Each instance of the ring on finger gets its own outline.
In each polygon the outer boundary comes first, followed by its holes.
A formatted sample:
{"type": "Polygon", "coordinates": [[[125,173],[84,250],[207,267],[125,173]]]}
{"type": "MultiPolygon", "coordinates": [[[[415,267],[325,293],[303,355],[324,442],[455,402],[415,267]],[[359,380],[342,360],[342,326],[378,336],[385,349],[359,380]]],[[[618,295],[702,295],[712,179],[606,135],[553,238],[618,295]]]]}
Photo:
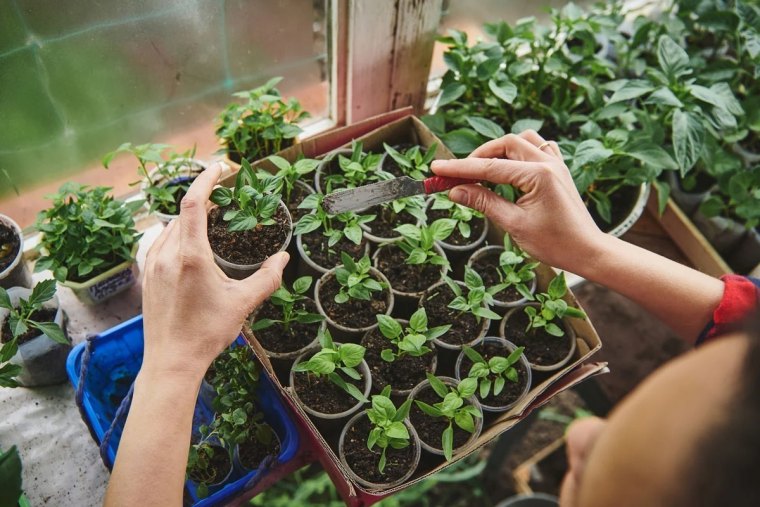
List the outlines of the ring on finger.
{"type": "Polygon", "coordinates": [[[538,148],[539,150],[543,151],[544,148],[550,146],[550,142],[549,141],[545,141],[539,145],[538,148]]]}

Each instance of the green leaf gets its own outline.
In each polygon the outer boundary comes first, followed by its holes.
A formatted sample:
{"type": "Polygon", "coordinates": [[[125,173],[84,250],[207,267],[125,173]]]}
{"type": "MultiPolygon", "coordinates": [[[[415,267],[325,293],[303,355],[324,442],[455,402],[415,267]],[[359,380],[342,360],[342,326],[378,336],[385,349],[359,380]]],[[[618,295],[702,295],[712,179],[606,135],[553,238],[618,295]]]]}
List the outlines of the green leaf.
{"type": "Polygon", "coordinates": [[[495,379],[494,384],[494,396],[498,396],[503,390],[505,386],[505,378],[500,376],[495,379]]]}
{"type": "Polygon", "coordinates": [[[468,412],[463,410],[461,411],[457,411],[455,415],[454,420],[457,426],[466,431],[470,433],[474,432],[475,428],[473,416],[468,412]]]}
{"type": "Polygon", "coordinates": [[[464,84],[454,82],[447,85],[442,88],[441,94],[438,103],[438,107],[444,106],[456,100],[462,96],[465,92],[467,88],[464,84]]]}
{"type": "MultiPolygon", "coordinates": [[[[0,453],[0,493],[0,505],[7,506],[15,506],[19,504],[19,499],[22,493],[22,464],[15,444],[8,451],[0,453]]],[[[1,375],[5,372],[0,372],[1,375]]]]}
{"type": "Polygon", "coordinates": [[[448,132],[440,137],[449,149],[455,154],[460,155],[469,154],[482,144],[482,138],[473,130],[465,128],[460,128],[448,132]]]}
{"type": "Polygon", "coordinates": [[[670,195],[670,186],[666,183],[664,183],[658,180],[655,180],[651,182],[655,188],[657,192],[658,206],[658,212],[661,217],[664,212],[670,195]]]}
{"type": "Polygon", "coordinates": [[[453,429],[451,425],[449,425],[442,434],[442,445],[445,457],[447,461],[451,461],[453,454],[453,429]]]}
{"type": "Polygon", "coordinates": [[[264,318],[266,319],[260,319],[256,321],[251,325],[251,330],[256,331],[268,328],[272,326],[279,321],[274,320],[264,318]]]}
{"type": "Polygon", "coordinates": [[[210,199],[213,203],[217,205],[222,207],[227,206],[231,204],[233,195],[232,190],[226,187],[216,187],[212,192],[210,199]]]}
{"type": "Polygon", "coordinates": [[[56,291],[56,281],[52,279],[47,279],[36,284],[28,300],[28,301],[33,307],[38,308],[43,303],[52,299],[56,291]]]}
{"type": "Polygon", "coordinates": [[[443,398],[449,393],[449,389],[447,387],[440,379],[430,373],[426,373],[426,376],[429,382],[431,387],[436,393],[439,397],[443,398]]]}
{"type": "Polygon", "coordinates": [[[387,315],[381,315],[376,315],[376,317],[379,327],[380,332],[387,338],[394,339],[401,335],[403,331],[401,325],[393,318],[387,315]]]}
{"type": "Polygon", "coordinates": [[[640,80],[629,80],[620,88],[615,92],[607,103],[607,105],[614,104],[618,102],[628,101],[641,96],[654,90],[654,88],[648,81],[640,80]]]}
{"type": "Polygon", "coordinates": [[[671,79],[690,73],[689,64],[689,57],[685,50],[672,39],[666,35],[662,35],[658,42],[657,56],[660,67],[671,79]]]}
{"type": "Polygon", "coordinates": [[[362,238],[362,229],[357,225],[352,225],[344,228],[344,234],[346,238],[356,245],[360,245],[362,238]]]}
{"type": "Polygon", "coordinates": [[[419,409],[427,415],[433,417],[438,417],[442,416],[441,411],[437,408],[421,401],[415,399],[415,403],[419,409]]]}
{"type": "Polygon", "coordinates": [[[632,145],[627,150],[630,156],[638,160],[659,170],[671,170],[679,168],[677,164],[670,155],[670,154],[661,147],[649,142],[632,145]]]}
{"type": "Polygon", "coordinates": [[[480,134],[490,139],[496,139],[505,135],[505,133],[501,126],[492,121],[485,118],[477,117],[467,117],[467,121],[474,130],[480,134]]]}
{"type": "Polygon", "coordinates": [[[488,378],[483,378],[480,382],[479,386],[479,390],[480,398],[483,399],[487,398],[488,395],[490,391],[492,383],[488,378]]]}
{"type": "Polygon", "coordinates": [[[494,95],[507,104],[511,104],[517,96],[518,91],[516,85],[510,82],[499,84],[492,79],[488,81],[488,86],[490,90],[494,95]]]}
{"type": "Polygon", "coordinates": [[[417,332],[423,332],[427,330],[428,320],[425,309],[424,307],[420,307],[417,311],[414,312],[410,318],[409,323],[409,327],[413,330],[417,332]]]}
{"type": "Polygon", "coordinates": [[[362,362],[365,352],[365,348],[360,345],[349,343],[345,343],[339,346],[340,360],[348,367],[356,367],[362,362]]]}
{"type": "Polygon", "coordinates": [[[50,338],[54,341],[64,345],[69,345],[69,342],[66,337],[63,331],[59,325],[53,322],[36,322],[30,321],[30,324],[35,328],[39,330],[50,338]]]}
{"type": "Polygon", "coordinates": [[[297,279],[293,282],[293,290],[298,294],[305,294],[311,286],[313,280],[311,276],[304,276],[297,279]]]}
{"type": "Polygon", "coordinates": [[[696,163],[700,156],[704,146],[705,129],[700,120],[692,113],[680,110],[676,110],[673,116],[672,130],[673,144],[676,161],[678,164],[683,178],[696,163]]]}
{"type": "Polygon", "coordinates": [[[14,310],[10,300],[9,296],[7,292],[4,288],[0,287],[0,307],[3,308],[10,310],[14,310]]]}
{"type": "Polygon", "coordinates": [[[511,133],[515,134],[519,134],[527,130],[533,130],[538,132],[542,128],[544,121],[536,119],[521,119],[512,124],[511,133]]]}
{"type": "Polygon", "coordinates": [[[465,378],[457,385],[457,390],[462,398],[467,398],[473,395],[477,388],[477,383],[476,379],[472,378],[465,378]]]}
{"type": "Polygon", "coordinates": [[[383,349],[381,352],[381,359],[387,362],[392,362],[395,360],[395,356],[392,350],[390,349],[383,349]]]}
{"type": "Polygon", "coordinates": [[[454,230],[456,226],[456,220],[448,218],[442,218],[434,221],[429,227],[431,232],[434,239],[438,241],[442,241],[448,238],[454,230]]]}

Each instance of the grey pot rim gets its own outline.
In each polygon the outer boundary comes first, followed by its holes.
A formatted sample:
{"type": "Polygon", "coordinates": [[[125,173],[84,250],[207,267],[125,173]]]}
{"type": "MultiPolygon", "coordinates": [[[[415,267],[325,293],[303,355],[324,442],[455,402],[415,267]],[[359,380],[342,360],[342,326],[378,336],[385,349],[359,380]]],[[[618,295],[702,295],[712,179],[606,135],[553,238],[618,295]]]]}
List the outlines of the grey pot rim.
{"type": "MultiPolygon", "coordinates": [[[[478,334],[474,339],[469,342],[458,345],[448,343],[441,340],[441,337],[433,339],[433,343],[437,346],[447,350],[456,351],[462,350],[463,346],[472,346],[480,342],[486,335],[490,326],[491,320],[486,318],[482,317],[478,334]]],[[[419,302],[419,307],[422,307],[428,293],[442,286],[448,286],[444,280],[442,280],[431,286],[421,295],[419,302]]],[[[466,289],[466,285],[462,282],[458,280],[453,281],[466,289]]]]}
{"type": "MultiPolygon", "coordinates": [[[[335,268],[326,268],[315,262],[305,251],[303,245],[303,234],[297,234],[296,237],[296,244],[297,250],[301,259],[312,269],[322,274],[326,273],[335,268]]],[[[365,244],[364,255],[369,255],[370,247],[369,241],[366,241],[365,244]]]]}
{"type": "Polygon", "coordinates": [[[4,270],[0,271],[0,279],[6,279],[20,263],[22,259],[23,255],[24,238],[23,233],[19,225],[10,217],[4,214],[0,214],[0,223],[14,230],[15,233],[19,240],[19,248],[17,253],[13,260],[4,270]]]}
{"type": "MultiPolygon", "coordinates": [[[[298,350],[287,352],[277,352],[271,351],[264,347],[260,340],[257,339],[269,358],[280,360],[293,360],[302,354],[307,350],[318,344],[319,336],[326,329],[326,320],[323,320],[320,324],[319,331],[311,342],[298,350]]],[[[264,304],[262,303],[250,314],[246,321],[248,326],[251,327],[256,322],[256,318],[264,304]]],[[[255,338],[256,335],[256,331],[250,330],[255,338]]],[[[305,298],[313,302],[314,302],[314,299],[310,297],[305,298]]]]}
{"type": "MultiPolygon", "coordinates": [[[[504,251],[503,247],[496,245],[488,245],[480,248],[473,252],[468,260],[466,265],[469,267],[481,256],[486,255],[489,253],[499,251],[504,251]]],[[[514,301],[504,301],[497,299],[494,295],[494,306],[501,308],[509,308],[521,305],[529,301],[524,297],[514,301]]],[[[535,294],[537,287],[537,278],[535,275],[530,284],[530,293],[535,294]]]]}
{"type": "MultiPolygon", "coordinates": [[[[429,288],[414,292],[404,292],[397,289],[393,288],[394,295],[401,297],[406,297],[414,299],[418,299],[430,288],[429,288]]],[[[380,253],[382,249],[392,246],[395,246],[393,242],[383,242],[376,250],[372,257],[373,268],[379,269],[377,266],[380,253]]],[[[450,269],[446,266],[440,266],[440,277],[433,285],[440,283],[443,279],[443,278],[450,269]]],[[[436,243],[433,246],[437,253],[448,260],[446,253],[442,247],[436,243]]]]}
{"type": "Polygon", "coordinates": [[[639,187],[639,194],[629,214],[617,225],[608,232],[606,233],[614,237],[620,237],[630,230],[644,212],[651,190],[651,183],[642,183],[639,187]]]}

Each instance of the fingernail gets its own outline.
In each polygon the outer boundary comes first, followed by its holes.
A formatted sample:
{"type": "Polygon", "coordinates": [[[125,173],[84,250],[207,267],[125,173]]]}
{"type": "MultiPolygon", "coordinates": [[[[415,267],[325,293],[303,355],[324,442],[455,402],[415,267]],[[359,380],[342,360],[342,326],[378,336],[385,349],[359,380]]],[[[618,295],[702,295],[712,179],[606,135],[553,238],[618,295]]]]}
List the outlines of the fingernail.
{"type": "Polygon", "coordinates": [[[436,170],[434,169],[439,168],[443,167],[449,163],[449,161],[445,160],[434,160],[431,165],[431,169],[436,170]]]}
{"type": "Polygon", "coordinates": [[[450,200],[460,203],[466,202],[467,196],[467,192],[464,188],[455,187],[450,191],[448,196],[450,200]]]}
{"type": "Polygon", "coordinates": [[[286,266],[290,259],[290,255],[286,252],[282,252],[280,255],[279,263],[283,270],[285,266],[286,266]]]}

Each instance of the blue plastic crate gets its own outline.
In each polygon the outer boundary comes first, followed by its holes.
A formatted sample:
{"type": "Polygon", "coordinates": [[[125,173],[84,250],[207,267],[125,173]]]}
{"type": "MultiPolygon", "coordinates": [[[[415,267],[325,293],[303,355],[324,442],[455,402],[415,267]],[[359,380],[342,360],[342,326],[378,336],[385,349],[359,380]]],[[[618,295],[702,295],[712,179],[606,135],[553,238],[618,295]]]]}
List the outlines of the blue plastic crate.
{"type": "MultiPolygon", "coordinates": [[[[119,406],[128,392],[141,366],[143,353],[143,316],[138,316],[98,335],[93,342],[82,397],[83,418],[90,427],[97,442],[101,444],[114,419],[119,406]]],[[[273,428],[280,440],[281,448],[277,463],[281,465],[291,461],[296,455],[300,445],[299,435],[293,418],[266,374],[262,373],[258,394],[265,419],[273,428]]],[[[263,473],[269,473],[273,470],[261,471],[256,470],[244,475],[233,472],[232,480],[221,489],[203,500],[195,498],[195,485],[188,480],[188,489],[196,507],[208,507],[222,504],[252,487],[263,473]]],[[[74,347],[67,360],[67,373],[74,388],[78,389],[86,341],[74,347]]],[[[113,465],[123,429],[123,421],[114,426],[104,458],[109,469],[113,465]]],[[[199,401],[194,419],[194,432],[200,422],[208,422],[213,412],[199,401]]],[[[243,343],[241,338],[238,345],[243,343]]]]}

